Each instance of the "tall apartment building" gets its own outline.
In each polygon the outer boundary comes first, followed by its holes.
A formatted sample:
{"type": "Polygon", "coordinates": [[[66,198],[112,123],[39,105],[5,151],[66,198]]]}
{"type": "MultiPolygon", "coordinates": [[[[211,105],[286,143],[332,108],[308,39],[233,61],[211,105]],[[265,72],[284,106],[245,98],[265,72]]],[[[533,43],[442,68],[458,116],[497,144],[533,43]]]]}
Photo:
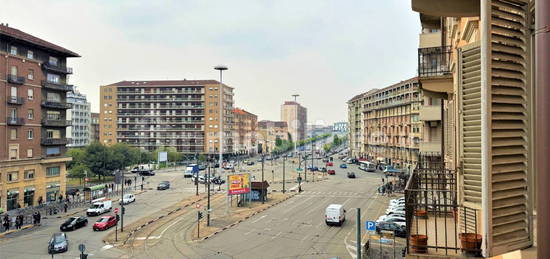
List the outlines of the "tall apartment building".
{"type": "Polygon", "coordinates": [[[420,95],[419,86],[417,78],[412,78],[378,90],[373,90],[363,94],[364,142],[363,141],[365,156],[371,160],[380,161],[402,167],[415,166],[418,160],[419,148],[422,141],[422,124],[419,120],[419,112],[422,105],[422,99],[420,95]]]}
{"type": "Polygon", "coordinates": [[[257,117],[258,116],[239,108],[235,108],[233,111],[233,134],[234,146],[233,148],[234,152],[241,154],[256,154],[257,148],[257,117]]]}
{"type": "Polygon", "coordinates": [[[163,80],[161,81],[124,81],[100,87],[100,142],[109,145],[116,143],[125,143],[145,150],[152,151],[162,147],[174,147],[179,152],[192,154],[196,153],[217,154],[219,149],[220,115],[222,113],[224,138],[223,147],[223,153],[233,153],[232,129],[233,121],[233,88],[225,85],[220,88],[220,82],[213,80],[163,80]],[[222,94],[222,105],[219,104],[219,94],[222,94]]]}
{"type": "Polygon", "coordinates": [[[67,75],[72,73],[72,69],[67,67],[67,58],[80,56],[76,53],[6,25],[0,24],[0,86],[4,89],[0,97],[0,110],[5,111],[5,116],[0,117],[0,209],[5,210],[35,205],[39,202],[55,201],[60,195],[65,193],[65,163],[71,159],[64,156],[67,142],[65,133],[67,124],[66,111],[71,106],[66,101],[66,93],[72,90],[72,86],[67,84],[67,75]]]}
{"type": "Polygon", "coordinates": [[[264,153],[270,152],[275,148],[276,144],[276,139],[278,138],[282,140],[288,140],[289,129],[286,121],[275,121],[263,120],[258,122],[258,150],[264,153]]]}
{"type": "Polygon", "coordinates": [[[347,103],[348,105],[349,140],[349,156],[357,158],[364,156],[364,147],[363,143],[364,129],[363,125],[364,121],[363,116],[363,98],[364,94],[359,94],[350,99],[347,103]]]}
{"type": "MultiPolygon", "coordinates": [[[[438,172],[439,178],[449,179],[435,187],[421,182],[434,176],[419,171],[413,175],[410,181],[415,183],[408,200],[414,201],[431,200],[433,210],[454,210],[458,226],[457,231],[446,232],[457,225],[444,228],[428,224],[421,227],[411,224],[411,232],[427,235],[429,246],[433,245],[435,240],[457,240],[462,234],[479,235],[479,248],[482,256],[489,257],[532,246],[534,242],[533,209],[536,200],[533,151],[535,122],[534,109],[535,76],[533,47],[537,29],[534,25],[535,0],[446,1],[412,0],[412,9],[420,14],[420,21],[424,33],[430,32],[435,35],[421,35],[421,45],[418,50],[419,78],[422,91],[443,98],[443,147],[447,170],[438,172]],[[428,194],[434,192],[445,193],[449,200],[444,204],[437,204],[438,200],[428,194]],[[437,38],[427,45],[427,36],[437,38]]],[[[542,246],[548,234],[547,224],[544,220],[548,214],[547,201],[542,209],[537,209],[541,219],[536,223],[547,225],[537,232],[539,239],[538,244],[542,246]]],[[[438,249],[426,249],[429,254],[463,247],[448,242],[445,246],[440,244],[438,249]]],[[[545,253],[539,254],[539,258],[547,256],[550,246],[546,246],[545,253]]],[[[418,203],[423,206],[422,202],[411,202],[411,209],[418,203]]],[[[434,221],[442,219],[440,215],[435,217],[434,221]]],[[[548,7],[542,13],[548,13],[548,7]]]]}
{"type": "Polygon", "coordinates": [[[332,127],[333,132],[342,133],[347,133],[349,127],[347,122],[335,122],[332,127]]]}
{"type": "Polygon", "coordinates": [[[67,134],[68,142],[67,147],[84,147],[90,143],[91,112],[91,106],[89,102],[88,103],[85,95],[76,91],[67,93],[67,103],[71,104],[71,108],[67,112],[67,116],[71,126],[67,128],[67,134]]]}
{"type": "Polygon", "coordinates": [[[306,138],[307,109],[296,102],[292,101],[286,101],[281,107],[281,120],[286,122],[293,141],[297,141],[302,140],[306,138]]]}
{"type": "Polygon", "coordinates": [[[90,120],[91,122],[89,130],[90,129],[89,137],[90,135],[90,143],[95,142],[99,142],[100,130],[99,117],[99,113],[97,113],[91,112],[90,120]]]}

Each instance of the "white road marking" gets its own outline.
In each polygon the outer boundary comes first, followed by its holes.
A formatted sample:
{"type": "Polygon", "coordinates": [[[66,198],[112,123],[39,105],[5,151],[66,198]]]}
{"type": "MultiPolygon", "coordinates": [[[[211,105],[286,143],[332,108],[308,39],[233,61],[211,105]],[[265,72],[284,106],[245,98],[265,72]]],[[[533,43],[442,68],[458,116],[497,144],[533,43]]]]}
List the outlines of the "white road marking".
{"type": "Polygon", "coordinates": [[[249,231],[243,234],[246,235],[244,236],[248,235],[254,231],[254,229],[253,229],[249,231]]]}
{"type": "Polygon", "coordinates": [[[99,250],[103,251],[107,250],[113,247],[113,245],[106,245],[104,246],[99,250]]]}
{"type": "Polygon", "coordinates": [[[255,220],[250,223],[255,223],[268,216],[266,215],[264,215],[255,220]]]}
{"type": "Polygon", "coordinates": [[[279,232],[278,234],[272,237],[272,239],[274,239],[278,237],[278,236],[282,234],[282,232],[279,232]]]}

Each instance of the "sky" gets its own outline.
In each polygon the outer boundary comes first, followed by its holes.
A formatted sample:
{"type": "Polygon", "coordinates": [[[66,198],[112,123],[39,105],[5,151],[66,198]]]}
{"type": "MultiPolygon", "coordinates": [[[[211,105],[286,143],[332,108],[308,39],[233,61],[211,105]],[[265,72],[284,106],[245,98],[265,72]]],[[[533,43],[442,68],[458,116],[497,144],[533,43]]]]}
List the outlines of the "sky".
{"type": "Polygon", "coordinates": [[[83,57],[69,59],[68,64],[74,71],[69,80],[81,92],[86,94],[94,112],[99,111],[99,86],[125,80],[210,79],[219,80],[219,74],[212,67],[222,63],[230,68],[224,74],[224,83],[235,88],[235,105],[257,115],[259,119],[280,120],[280,104],[292,99],[291,94],[299,94],[298,102],[308,109],[308,123],[330,125],[334,122],[347,120],[347,101],[354,96],[374,88],[381,88],[416,75],[418,38],[420,27],[418,13],[411,11],[410,1],[396,0],[373,1],[357,0],[234,0],[230,1],[198,0],[146,0],[2,0],[0,11],[0,22],[79,53],[83,57]]]}

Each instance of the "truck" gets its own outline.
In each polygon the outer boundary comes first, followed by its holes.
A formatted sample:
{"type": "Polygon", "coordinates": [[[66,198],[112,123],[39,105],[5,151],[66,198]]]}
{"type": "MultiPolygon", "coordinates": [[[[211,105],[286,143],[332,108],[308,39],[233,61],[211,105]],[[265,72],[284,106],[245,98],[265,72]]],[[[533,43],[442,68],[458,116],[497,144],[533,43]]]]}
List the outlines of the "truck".
{"type": "Polygon", "coordinates": [[[112,208],[112,202],[110,199],[106,198],[100,198],[92,201],[92,205],[91,206],[86,212],[87,216],[95,216],[103,214],[107,212],[110,212],[112,208]]]}
{"type": "Polygon", "coordinates": [[[196,164],[191,164],[187,166],[185,170],[184,175],[185,178],[192,177],[197,174],[198,174],[199,170],[199,166],[196,164]]]}

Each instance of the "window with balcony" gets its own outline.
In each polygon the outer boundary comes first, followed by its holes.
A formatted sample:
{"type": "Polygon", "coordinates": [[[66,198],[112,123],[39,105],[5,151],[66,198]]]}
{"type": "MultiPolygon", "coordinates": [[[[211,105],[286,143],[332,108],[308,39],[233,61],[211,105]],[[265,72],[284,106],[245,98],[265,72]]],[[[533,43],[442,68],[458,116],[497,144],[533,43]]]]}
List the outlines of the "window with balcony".
{"type": "Polygon", "coordinates": [[[60,130],[48,129],[46,133],[48,139],[58,139],[61,137],[61,133],[60,130]]]}
{"type": "Polygon", "coordinates": [[[50,56],[49,59],[48,63],[51,65],[56,66],[58,66],[58,58],[50,56]]]}
{"type": "Polygon", "coordinates": [[[27,58],[30,59],[34,59],[34,55],[33,51],[28,50],[27,53],[27,58]]]}
{"type": "Polygon", "coordinates": [[[58,84],[60,81],[60,76],[56,74],[52,74],[48,73],[47,76],[47,82],[58,84]]]}
{"type": "Polygon", "coordinates": [[[17,55],[17,47],[13,46],[10,46],[10,54],[13,55],[17,55]]]}
{"type": "Polygon", "coordinates": [[[17,71],[17,69],[18,71],[17,66],[11,66],[10,71],[10,75],[16,76],[18,75],[17,71]]]}
{"type": "Polygon", "coordinates": [[[61,102],[61,95],[58,93],[48,92],[47,95],[47,101],[52,102],[61,102]]]}
{"type": "Polygon", "coordinates": [[[59,155],[60,153],[60,148],[58,147],[48,147],[46,150],[46,154],[49,155],[59,155]]]}
{"type": "Polygon", "coordinates": [[[61,118],[61,112],[57,111],[47,111],[47,119],[50,120],[60,120],[61,118]]]}

